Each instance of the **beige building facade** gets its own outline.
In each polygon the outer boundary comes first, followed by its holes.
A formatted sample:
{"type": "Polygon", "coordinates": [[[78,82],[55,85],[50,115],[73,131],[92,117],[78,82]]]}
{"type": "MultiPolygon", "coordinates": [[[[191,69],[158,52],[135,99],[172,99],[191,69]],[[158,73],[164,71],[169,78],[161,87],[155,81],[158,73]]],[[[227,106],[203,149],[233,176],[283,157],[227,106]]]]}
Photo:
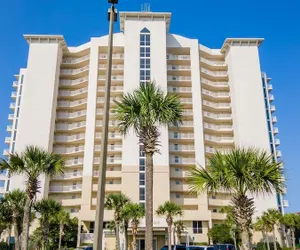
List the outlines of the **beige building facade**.
{"type": "MultiPolygon", "coordinates": [[[[261,72],[258,48],[264,40],[259,38],[242,38],[226,39],[221,48],[212,49],[200,44],[197,39],[192,39],[169,33],[171,13],[139,12],[120,12],[121,33],[114,34],[111,98],[111,117],[113,117],[114,101],[119,99],[123,93],[130,92],[139,87],[141,82],[153,80],[166,92],[178,93],[184,106],[184,121],[181,127],[160,128],[161,136],[160,154],[154,156],[154,210],[168,199],[182,206],[184,213],[183,220],[187,229],[186,233],[182,238],[182,242],[208,242],[208,229],[224,220],[225,216],[219,210],[229,204],[230,195],[226,193],[194,195],[190,194],[186,179],[190,166],[197,164],[205,166],[205,160],[217,150],[225,152],[237,146],[253,146],[273,152],[277,160],[282,154],[277,148],[280,142],[275,136],[278,132],[275,122],[272,87],[266,74],[261,72]]],[[[21,152],[27,145],[32,144],[63,155],[66,159],[67,170],[63,176],[58,176],[50,180],[43,178],[41,197],[48,197],[59,201],[73,216],[77,216],[84,229],[80,236],[80,244],[93,241],[98,170],[100,153],[108,36],[91,38],[89,42],[76,47],[68,47],[63,37],[59,35],[24,35],[29,45],[28,63],[26,68],[20,70],[13,85],[16,91],[12,93],[13,102],[10,106],[12,113],[9,118],[13,123],[6,130],[11,134],[5,140],[9,147],[4,153],[13,152],[21,152]]],[[[119,132],[116,126],[117,122],[111,118],[109,125],[106,194],[122,192],[129,196],[133,202],[145,204],[145,158],[139,147],[138,138],[131,132],[124,138],[119,132]]],[[[278,208],[282,211],[287,202],[280,197],[274,196],[255,197],[257,216],[269,208],[278,208]]],[[[166,242],[166,226],[165,219],[154,215],[154,241],[157,250],[166,242]]],[[[9,179],[6,173],[1,173],[0,179],[5,182],[0,192],[24,187],[22,176],[13,176],[9,179]]],[[[143,250],[145,225],[142,219],[139,234],[139,249],[143,250]]],[[[113,237],[107,231],[105,243],[108,250],[113,244],[113,237]]],[[[105,211],[105,221],[113,220],[112,211],[105,211]]]]}

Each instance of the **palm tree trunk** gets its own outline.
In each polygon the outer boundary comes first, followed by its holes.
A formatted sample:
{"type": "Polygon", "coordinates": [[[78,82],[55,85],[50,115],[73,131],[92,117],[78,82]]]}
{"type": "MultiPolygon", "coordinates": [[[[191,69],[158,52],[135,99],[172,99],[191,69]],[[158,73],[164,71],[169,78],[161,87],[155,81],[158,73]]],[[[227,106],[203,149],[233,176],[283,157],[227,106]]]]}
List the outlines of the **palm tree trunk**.
{"type": "Polygon", "coordinates": [[[177,243],[175,244],[180,244],[181,242],[181,234],[177,233],[177,243]]]}
{"type": "Polygon", "coordinates": [[[62,237],[63,235],[64,224],[60,224],[59,240],[59,244],[58,249],[61,250],[62,237]]]}
{"type": "Polygon", "coordinates": [[[292,240],[293,250],[296,250],[295,241],[295,232],[294,228],[291,228],[291,234],[292,240]]]}
{"type": "Polygon", "coordinates": [[[270,250],[270,246],[269,242],[268,233],[266,233],[266,238],[267,246],[267,250],[270,250]]]}
{"type": "Polygon", "coordinates": [[[275,225],[273,225],[273,240],[274,244],[273,242],[274,246],[274,250],[277,250],[276,238],[275,231],[275,225]]]}
{"type": "Polygon", "coordinates": [[[22,245],[21,249],[24,250],[28,250],[29,231],[30,222],[30,218],[31,210],[32,200],[31,200],[29,195],[27,193],[27,197],[24,209],[23,223],[22,238],[22,245]]]}
{"type": "Polygon", "coordinates": [[[234,231],[233,236],[233,237],[235,249],[235,250],[239,249],[237,247],[236,235],[234,231]]]}
{"type": "Polygon", "coordinates": [[[10,225],[8,228],[8,238],[7,243],[10,247],[10,243],[11,233],[12,229],[10,225]]]}
{"type": "Polygon", "coordinates": [[[120,232],[119,226],[119,222],[116,221],[116,250],[120,250],[120,236],[119,232],[120,232]]]}
{"type": "Polygon", "coordinates": [[[124,239],[125,237],[124,242],[124,249],[127,250],[128,248],[127,244],[128,238],[128,225],[125,225],[124,228],[124,239]]]}
{"type": "Polygon", "coordinates": [[[14,219],[13,224],[14,229],[15,245],[15,250],[20,250],[20,244],[19,237],[19,233],[16,219],[14,217],[13,221],[14,219]]]}
{"type": "Polygon", "coordinates": [[[137,230],[137,226],[136,224],[132,224],[132,238],[133,236],[132,243],[132,250],[136,250],[137,248],[136,242],[137,230]]]}
{"type": "Polygon", "coordinates": [[[250,249],[248,239],[249,241],[249,237],[247,229],[243,228],[241,228],[241,249],[244,250],[248,250],[250,249]]]}
{"type": "Polygon", "coordinates": [[[172,239],[171,241],[172,233],[172,224],[170,223],[168,223],[168,250],[172,250],[172,239]]]}
{"type": "Polygon", "coordinates": [[[146,220],[145,244],[146,246],[145,250],[152,250],[153,248],[153,154],[149,153],[146,152],[146,199],[145,203],[146,207],[146,216],[145,214],[146,220]]]}

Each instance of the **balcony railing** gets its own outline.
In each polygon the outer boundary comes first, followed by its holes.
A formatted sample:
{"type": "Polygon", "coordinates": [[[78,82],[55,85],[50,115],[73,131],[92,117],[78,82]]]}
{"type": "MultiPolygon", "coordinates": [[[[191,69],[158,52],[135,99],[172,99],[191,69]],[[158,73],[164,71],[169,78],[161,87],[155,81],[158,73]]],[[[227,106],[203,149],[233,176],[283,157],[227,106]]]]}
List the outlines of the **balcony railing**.
{"type": "Polygon", "coordinates": [[[176,76],[168,75],[168,81],[191,81],[191,77],[189,76],[176,76]]]}
{"type": "Polygon", "coordinates": [[[272,123],[277,123],[277,117],[276,116],[272,116],[272,123]]]}
{"type": "Polygon", "coordinates": [[[179,55],[167,54],[167,60],[190,60],[190,55],[179,55]]]}
{"type": "MultiPolygon", "coordinates": [[[[123,92],[123,86],[111,86],[111,92],[123,92]]],[[[98,92],[103,92],[105,91],[105,87],[103,86],[99,86],[97,89],[98,92]]]]}
{"type": "Polygon", "coordinates": [[[223,153],[221,154],[226,154],[232,151],[231,150],[231,149],[218,148],[206,147],[205,148],[205,152],[207,153],[211,153],[215,154],[217,151],[223,153]]]}
{"type": "MultiPolygon", "coordinates": [[[[112,96],[110,99],[110,103],[113,104],[116,102],[114,101],[121,101],[122,99],[123,98],[119,97],[112,96]]],[[[104,103],[104,97],[98,97],[97,99],[97,103],[104,103]]]]}
{"type": "Polygon", "coordinates": [[[89,65],[82,67],[78,69],[61,69],[60,72],[61,75],[75,75],[85,71],[89,70],[89,65]]]}
{"type": "MultiPolygon", "coordinates": [[[[113,64],[112,66],[112,70],[123,70],[124,69],[124,65],[120,64],[113,64]]],[[[106,71],[106,64],[99,64],[99,69],[105,69],[106,71]]]]}
{"type": "MultiPolygon", "coordinates": [[[[107,150],[110,151],[122,151],[122,145],[107,145],[107,150]]],[[[100,151],[101,149],[101,145],[95,145],[95,146],[94,150],[96,151],[100,151]]]]}
{"type": "Polygon", "coordinates": [[[175,133],[174,135],[174,132],[170,132],[169,134],[169,138],[172,139],[194,139],[194,133],[175,133]]]}
{"type": "Polygon", "coordinates": [[[56,135],[54,138],[55,141],[58,142],[70,142],[74,141],[81,140],[85,139],[85,134],[83,133],[79,133],[81,134],[71,135],[70,136],[64,135],[56,135]]]}
{"type": "Polygon", "coordinates": [[[170,145],[169,150],[172,151],[193,151],[195,150],[194,145],[170,145]]]}
{"type": "Polygon", "coordinates": [[[225,77],[229,74],[225,71],[211,71],[204,68],[201,68],[201,72],[202,72],[208,75],[215,77],[225,77]]]}
{"type": "Polygon", "coordinates": [[[276,154],[277,158],[283,157],[282,156],[282,154],[280,150],[276,150],[276,154]]]}
{"type": "Polygon", "coordinates": [[[86,110],[79,110],[81,111],[71,112],[57,112],[57,118],[70,118],[68,119],[77,118],[82,116],[86,116],[87,112],[86,110]]]}
{"type": "Polygon", "coordinates": [[[217,103],[204,100],[203,101],[203,105],[218,109],[230,108],[230,106],[231,108],[230,103],[221,103],[217,102],[217,103]]]}
{"type": "MultiPolygon", "coordinates": [[[[193,127],[193,121],[183,121],[182,124],[181,124],[177,127],[193,127]]],[[[178,126],[172,125],[169,127],[176,127],[178,126]]]]}
{"type": "MultiPolygon", "coordinates": [[[[107,159],[107,163],[110,164],[122,164],[122,158],[120,157],[108,157],[107,159]]],[[[94,164],[98,164],[100,163],[100,159],[99,157],[95,157],[94,160],[94,164]]]]}
{"type": "Polygon", "coordinates": [[[76,158],[74,159],[66,160],[65,163],[66,166],[70,166],[79,165],[83,164],[83,158],[76,158]]]}
{"type": "Polygon", "coordinates": [[[277,127],[273,127],[273,132],[274,134],[278,134],[279,132],[278,128],[277,127]]]}
{"type": "Polygon", "coordinates": [[[170,159],[170,163],[173,164],[194,164],[196,163],[194,158],[185,158],[181,157],[175,158],[176,157],[171,157],[170,159]]]}
{"type": "Polygon", "coordinates": [[[86,126],[86,122],[84,120],[83,122],[71,123],[70,124],[66,123],[57,123],[55,128],[57,129],[55,130],[73,130],[78,128],[82,128],[86,126]]]}
{"type": "Polygon", "coordinates": [[[190,87],[181,87],[169,86],[168,88],[168,92],[177,93],[192,93],[192,88],[190,87]]]}
{"type": "MultiPolygon", "coordinates": [[[[118,124],[118,122],[114,120],[110,120],[109,122],[109,126],[112,127],[116,127],[118,124]]],[[[100,127],[103,126],[103,121],[99,120],[97,120],[96,123],[96,127],[100,127]]]]}
{"type": "MultiPolygon", "coordinates": [[[[124,80],[124,76],[122,75],[112,75],[111,78],[112,81],[123,81],[124,80]]],[[[106,80],[106,76],[104,75],[99,75],[98,80],[106,80]]]]}
{"type": "Polygon", "coordinates": [[[5,143],[8,144],[11,142],[11,137],[5,137],[5,143]]]}
{"type": "Polygon", "coordinates": [[[81,177],[83,176],[83,172],[81,171],[76,171],[74,172],[67,172],[62,175],[58,175],[54,177],[53,178],[53,179],[60,180],[69,179],[81,177]]]}
{"type": "Polygon", "coordinates": [[[271,84],[267,84],[267,88],[269,92],[270,91],[273,90],[273,85],[271,84]]]}
{"type": "Polygon", "coordinates": [[[85,56],[77,58],[67,57],[68,58],[63,58],[62,63],[63,64],[76,64],[84,61],[89,60],[90,56],[88,55],[85,56]]]}
{"type": "Polygon", "coordinates": [[[233,137],[222,137],[224,136],[220,137],[214,136],[205,134],[204,139],[208,141],[220,143],[232,143],[234,142],[233,137]]]}
{"type": "Polygon", "coordinates": [[[282,201],[283,207],[287,208],[288,206],[289,208],[289,204],[288,200],[284,200],[282,201]]]}
{"type": "Polygon", "coordinates": [[[231,119],[232,117],[232,115],[228,113],[212,113],[205,111],[204,110],[203,115],[206,117],[214,119],[218,119],[222,120],[224,119],[228,120],[226,119],[231,119]]]}
{"type": "Polygon", "coordinates": [[[3,152],[4,157],[5,156],[9,156],[9,149],[4,149],[3,152]]]}
{"type": "Polygon", "coordinates": [[[201,61],[209,65],[214,66],[226,66],[226,63],[221,61],[214,61],[206,59],[202,57],[200,60],[201,61]]]}
{"type": "Polygon", "coordinates": [[[17,98],[17,92],[12,92],[11,95],[12,98],[15,99],[17,98]]]}
{"type": "Polygon", "coordinates": [[[88,87],[86,87],[76,90],[72,91],[68,90],[60,90],[58,95],[64,97],[70,97],[78,95],[85,93],[89,92],[88,91],[88,87]]]}
{"type": "Polygon", "coordinates": [[[204,89],[202,89],[202,93],[206,95],[208,95],[212,97],[219,98],[230,97],[229,92],[214,92],[204,89]]]}
{"type": "Polygon", "coordinates": [[[82,189],[82,185],[80,184],[75,184],[77,185],[63,186],[51,186],[51,184],[49,188],[50,192],[65,192],[80,191],[82,189]]]}
{"type": "Polygon", "coordinates": [[[53,151],[55,152],[53,153],[64,154],[70,154],[79,152],[83,152],[84,150],[84,146],[82,145],[78,146],[70,147],[54,147],[53,151]]]}
{"type": "Polygon", "coordinates": [[[225,88],[223,87],[228,87],[228,85],[229,87],[228,82],[211,81],[204,78],[201,78],[201,82],[208,85],[215,87],[221,87],[225,88]]]}
{"type": "MultiPolygon", "coordinates": [[[[110,132],[108,135],[108,139],[122,139],[122,135],[119,133],[114,133],[110,132]]],[[[102,135],[102,133],[97,132],[95,136],[96,139],[101,139],[102,135]]]]}
{"type": "Polygon", "coordinates": [[[10,107],[9,108],[14,110],[16,106],[16,104],[14,103],[10,103],[10,107]]]}
{"type": "Polygon", "coordinates": [[[8,125],[6,130],[7,132],[11,132],[13,129],[12,125],[8,125]]]}
{"type": "Polygon", "coordinates": [[[230,125],[217,125],[208,123],[204,123],[204,128],[218,131],[232,131],[233,127],[230,125]]]}
{"type": "MultiPolygon", "coordinates": [[[[115,59],[124,59],[124,54],[118,54],[114,53],[116,54],[112,54],[112,58],[115,59]]],[[[102,53],[100,54],[99,55],[99,59],[107,59],[107,54],[102,53]]]]}
{"type": "Polygon", "coordinates": [[[181,71],[190,70],[191,68],[191,66],[185,65],[168,65],[167,69],[171,71],[171,70],[174,71],[181,71]]]}
{"type": "Polygon", "coordinates": [[[275,145],[278,146],[280,145],[280,139],[275,139],[275,145]]]}
{"type": "Polygon", "coordinates": [[[57,105],[59,106],[57,107],[67,107],[65,108],[71,107],[75,107],[80,105],[85,104],[87,103],[87,99],[86,98],[84,99],[73,101],[58,101],[57,105]]]}
{"type": "Polygon", "coordinates": [[[272,113],[276,111],[275,105],[270,105],[270,109],[272,113]]]}
{"type": "Polygon", "coordinates": [[[68,80],[66,79],[60,80],[60,85],[63,86],[75,86],[84,82],[87,82],[88,81],[88,77],[86,77],[88,76],[84,77],[74,80],[68,80]]]}
{"type": "Polygon", "coordinates": [[[274,101],[274,95],[270,94],[269,95],[269,100],[270,102],[274,101]]]}
{"type": "Polygon", "coordinates": [[[19,87],[18,86],[18,81],[13,81],[12,87],[13,86],[15,88],[19,87]]]}
{"type": "Polygon", "coordinates": [[[186,104],[192,104],[193,103],[193,99],[191,98],[180,98],[180,102],[186,104]]]}
{"type": "Polygon", "coordinates": [[[14,118],[14,114],[9,114],[8,117],[9,120],[13,120],[14,118]]]}

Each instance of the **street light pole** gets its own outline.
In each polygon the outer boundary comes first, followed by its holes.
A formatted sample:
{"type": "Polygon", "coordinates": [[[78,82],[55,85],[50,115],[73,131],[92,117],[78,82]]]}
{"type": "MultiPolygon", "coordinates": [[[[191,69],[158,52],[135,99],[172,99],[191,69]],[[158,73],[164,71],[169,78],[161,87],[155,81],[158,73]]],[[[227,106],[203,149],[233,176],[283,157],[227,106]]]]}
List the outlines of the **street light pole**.
{"type": "Polygon", "coordinates": [[[110,101],[111,78],[112,66],[113,38],[115,16],[118,15],[115,12],[114,4],[119,2],[116,0],[107,0],[112,4],[109,13],[109,19],[110,23],[109,30],[108,51],[107,56],[106,79],[105,88],[104,107],[103,122],[102,130],[101,145],[100,160],[98,181],[97,200],[96,212],[94,237],[93,248],[95,250],[101,250],[102,248],[103,233],[104,211],[105,188],[106,178],[107,154],[108,132],[110,101]]]}

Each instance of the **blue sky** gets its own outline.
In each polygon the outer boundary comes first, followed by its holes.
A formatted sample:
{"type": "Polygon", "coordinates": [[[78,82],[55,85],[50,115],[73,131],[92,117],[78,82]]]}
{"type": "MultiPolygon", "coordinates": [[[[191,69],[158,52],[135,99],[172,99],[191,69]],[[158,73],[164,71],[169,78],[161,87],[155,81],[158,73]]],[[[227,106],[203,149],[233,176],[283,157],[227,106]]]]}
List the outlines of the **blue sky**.
{"type": "MultiPolygon", "coordinates": [[[[212,1],[196,0],[190,3],[180,0],[147,0],[151,5],[151,11],[167,11],[172,12],[172,16],[170,32],[193,38],[198,38],[201,43],[212,48],[220,48],[226,37],[262,37],[266,39],[260,49],[261,61],[261,68],[271,77],[275,95],[276,115],[278,119],[279,136],[286,169],[288,192],[287,198],[291,204],[288,212],[300,211],[300,197],[299,193],[300,175],[300,167],[297,158],[300,154],[298,143],[300,139],[300,115],[299,108],[300,86],[299,82],[300,64],[300,1],[296,0],[283,1],[279,0],[253,0],[249,1],[241,0],[216,0],[212,1]]],[[[89,38],[103,35],[108,32],[107,13],[108,4],[106,0],[53,0],[49,1],[33,0],[2,0],[0,4],[0,30],[1,34],[0,43],[0,72],[1,80],[0,103],[0,152],[7,146],[2,142],[7,135],[5,131],[8,124],[7,116],[11,111],[9,110],[10,96],[13,90],[11,86],[14,79],[13,75],[17,73],[20,67],[25,67],[28,50],[28,45],[21,35],[26,34],[63,34],[69,46],[75,46],[87,42],[89,38]]],[[[118,10],[140,11],[143,0],[119,0],[118,10]]]]}

